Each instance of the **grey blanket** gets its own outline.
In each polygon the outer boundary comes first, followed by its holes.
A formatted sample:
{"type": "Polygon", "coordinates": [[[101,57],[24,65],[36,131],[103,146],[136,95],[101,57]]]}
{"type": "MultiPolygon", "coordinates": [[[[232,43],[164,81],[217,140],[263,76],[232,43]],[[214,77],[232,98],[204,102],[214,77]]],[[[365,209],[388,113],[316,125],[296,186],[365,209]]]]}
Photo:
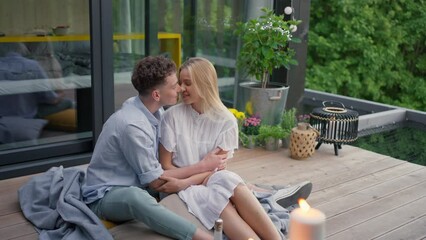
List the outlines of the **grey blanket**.
{"type": "Polygon", "coordinates": [[[290,215],[288,210],[282,207],[276,203],[273,198],[273,194],[272,193],[268,193],[253,191],[253,193],[259,201],[264,209],[265,210],[277,229],[280,233],[282,239],[286,239],[285,236],[288,232],[289,226],[289,221],[290,215]]]}
{"type": "Polygon", "coordinates": [[[39,239],[44,240],[50,239],[55,240],[59,239],[74,240],[97,239],[110,240],[114,239],[98,218],[86,205],[82,200],[81,187],[84,177],[84,171],[71,168],[64,170],[62,166],[52,168],[43,174],[35,176],[18,190],[18,194],[20,205],[24,215],[29,221],[33,223],[39,233],[39,239]]]}

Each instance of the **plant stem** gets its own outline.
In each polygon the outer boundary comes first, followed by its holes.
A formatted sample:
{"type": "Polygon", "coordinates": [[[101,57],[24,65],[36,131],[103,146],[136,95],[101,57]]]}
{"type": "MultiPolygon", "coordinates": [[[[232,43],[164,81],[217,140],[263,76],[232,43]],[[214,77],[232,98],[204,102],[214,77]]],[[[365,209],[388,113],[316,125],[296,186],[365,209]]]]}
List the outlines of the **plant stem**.
{"type": "Polygon", "coordinates": [[[267,85],[269,80],[269,73],[266,69],[263,73],[262,79],[261,83],[262,81],[262,88],[266,88],[267,85]]]}

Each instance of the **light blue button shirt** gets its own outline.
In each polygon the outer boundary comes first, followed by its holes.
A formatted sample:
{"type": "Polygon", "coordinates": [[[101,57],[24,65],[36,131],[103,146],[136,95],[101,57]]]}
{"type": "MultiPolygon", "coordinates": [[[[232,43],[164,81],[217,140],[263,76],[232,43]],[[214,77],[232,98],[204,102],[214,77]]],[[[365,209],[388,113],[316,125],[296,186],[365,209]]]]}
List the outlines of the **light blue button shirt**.
{"type": "Polygon", "coordinates": [[[158,160],[158,150],[160,126],[163,108],[153,114],[149,111],[138,97],[133,97],[124,102],[122,108],[112,115],[104,125],[95,147],[90,164],[87,170],[86,181],[82,188],[83,195],[85,203],[91,203],[103,197],[106,191],[115,186],[131,186],[146,187],[149,183],[158,178],[164,173],[158,160]]]}

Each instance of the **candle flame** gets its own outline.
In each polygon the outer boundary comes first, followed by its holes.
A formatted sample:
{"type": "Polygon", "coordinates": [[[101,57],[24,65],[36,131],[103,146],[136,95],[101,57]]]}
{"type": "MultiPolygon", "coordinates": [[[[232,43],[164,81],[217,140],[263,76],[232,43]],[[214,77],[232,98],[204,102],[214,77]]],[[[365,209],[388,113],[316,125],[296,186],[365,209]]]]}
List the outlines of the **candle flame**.
{"type": "Polygon", "coordinates": [[[309,211],[311,207],[310,206],[305,199],[299,199],[299,205],[301,209],[305,212],[308,212],[309,211]]]}

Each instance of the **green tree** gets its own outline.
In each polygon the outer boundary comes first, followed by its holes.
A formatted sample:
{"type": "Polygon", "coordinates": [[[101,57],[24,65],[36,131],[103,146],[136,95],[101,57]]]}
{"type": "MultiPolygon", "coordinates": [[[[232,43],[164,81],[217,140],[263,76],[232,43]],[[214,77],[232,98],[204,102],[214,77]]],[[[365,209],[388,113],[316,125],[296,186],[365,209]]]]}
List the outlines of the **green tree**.
{"type": "Polygon", "coordinates": [[[306,87],[322,91],[333,93],[425,111],[426,107],[426,39],[426,4],[424,0],[413,1],[403,0],[398,1],[380,0],[313,0],[311,4],[310,29],[309,33],[306,87]]]}

